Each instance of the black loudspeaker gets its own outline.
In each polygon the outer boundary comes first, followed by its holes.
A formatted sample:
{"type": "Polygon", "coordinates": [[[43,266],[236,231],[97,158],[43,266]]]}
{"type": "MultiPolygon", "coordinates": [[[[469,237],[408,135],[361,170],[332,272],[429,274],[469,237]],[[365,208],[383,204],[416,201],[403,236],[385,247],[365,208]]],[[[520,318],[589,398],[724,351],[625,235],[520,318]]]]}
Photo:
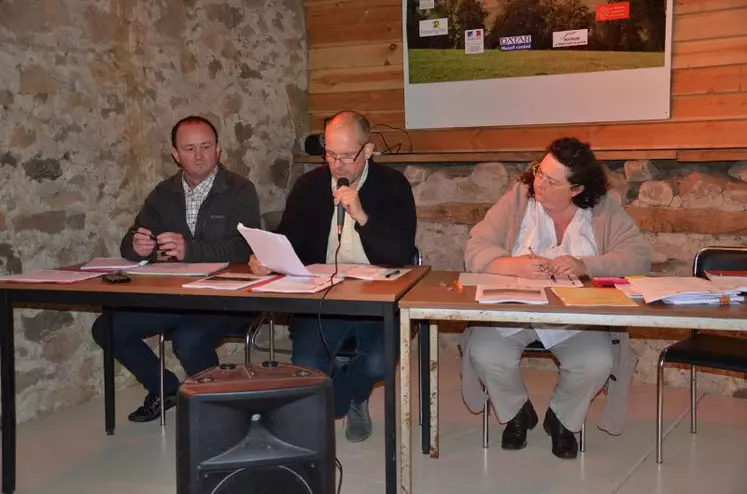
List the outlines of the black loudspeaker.
{"type": "Polygon", "coordinates": [[[177,494],[334,494],[335,439],[331,381],[326,375],[313,369],[283,364],[275,366],[224,364],[218,367],[206,370],[186,380],[180,388],[177,403],[177,494]]]}

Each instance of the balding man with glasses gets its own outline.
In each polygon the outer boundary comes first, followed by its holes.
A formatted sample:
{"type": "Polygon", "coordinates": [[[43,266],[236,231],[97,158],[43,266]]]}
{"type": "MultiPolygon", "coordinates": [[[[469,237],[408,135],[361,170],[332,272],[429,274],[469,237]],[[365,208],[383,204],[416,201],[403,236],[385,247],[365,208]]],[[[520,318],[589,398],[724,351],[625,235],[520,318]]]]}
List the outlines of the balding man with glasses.
{"type": "MultiPolygon", "coordinates": [[[[286,235],[304,264],[325,263],[347,263],[402,266],[408,264],[414,250],[416,223],[415,204],[410,184],[400,172],[372,161],[374,145],[370,140],[370,123],[356,111],[342,111],[332,117],[325,127],[325,160],[327,164],[305,174],[297,181],[290,194],[277,232],[286,235]],[[338,228],[338,203],[343,206],[345,212],[341,232],[338,228]]],[[[292,360],[294,364],[316,368],[331,375],[333,381],[335,418],[346,417],[346,438],[353,443],[363,441],[371,435],[372,426],[367,402],[375,383],[384,378],[384,334],[382,318],[342,317],[324,316],[320,320],[315,316],[297,315],[291,320],[290,329],[293,345],[292,360]],[[352,341],[355,348],[355,355],[345,365],[336,365],[335,356],[352,341]]],[[[263,274],[268,272],[253,256],[249,263],[253,272],[263,274]]]]}

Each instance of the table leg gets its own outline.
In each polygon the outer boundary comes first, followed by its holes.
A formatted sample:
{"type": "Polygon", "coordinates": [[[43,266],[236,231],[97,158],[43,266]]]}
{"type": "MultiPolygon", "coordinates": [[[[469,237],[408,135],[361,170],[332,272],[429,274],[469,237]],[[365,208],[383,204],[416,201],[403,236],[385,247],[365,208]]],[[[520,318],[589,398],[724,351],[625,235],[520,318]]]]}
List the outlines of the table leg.
{"type": "Polygon", "coordinates": [[[105,336],[105,342],[103,350],[104,356],[104,388],[105,410],[105,429],[107,435],[113,435],[115,428],[115,395],[114,372],[113,337],[113,312],[110,310],[105,310],[105,317],[109,318],[107,325],[106,323],[107,330],[105,336]]]}
{"type": "Polygon", "coordinates": [[[13,314],[12,302],[8,293],[3,291],[0,295],[0,331],[2,331],[2,340],[0,340],[0,384],[2,416],[1,420],[2,434],[2,492],[6,494],[12,493],[15,489],[16,471],[16,431],[15,388],[15,360],[13,314]]]}
{"type": "Polygon", "coordinates": [[[400,474],[399,493],[410,494],[412,490],[411,471],[411,461],[412,457],[411,448],[411,355],[410,331],[411,327],[410,314],[409,309],[400,309],[400,474]]]}
{"type": "Polygon", "coordinates": [[[395,317],[397,309],[394,303],[384,311],[384,319],[385,343],[384,354],[386,370],[385,381],[385,466],[386,494],[394,494],[397,490],[397,465],[396,406],[396,399],[395,384],[397,364],[396,341],[398,328],[395,322],[395,317]]]}
{"type": "Polygon", "coordinates": [[[422,454],[430,454],[430,366],[430,337],[428,325],[424,320],[417,323],[419,325],[418,336],[419,339],[418,344],[419,360],[420,391],[419,396],[421,397],[420,406],[421,442],[421,448],[422,454]]]}
{"type": "Polygon", "coordinates": [[[438,363],[439,355],[438,332],[438,325],[434,323],[429,325],[430,351],[429,367],[430,371],[430,393],[429,397],[430,403],[430,456],[433,458],[439,458],[439,432],[438,399],[438,363]]]}

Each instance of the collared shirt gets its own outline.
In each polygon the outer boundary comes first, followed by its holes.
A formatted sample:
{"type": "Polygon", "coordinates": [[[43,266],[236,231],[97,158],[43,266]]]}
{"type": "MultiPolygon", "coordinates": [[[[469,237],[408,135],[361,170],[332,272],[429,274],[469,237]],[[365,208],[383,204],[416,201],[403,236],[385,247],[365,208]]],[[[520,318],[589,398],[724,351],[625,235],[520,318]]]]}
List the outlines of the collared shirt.
{"type": "MultiPolygon", "coordinates": [[[[360,236],[355,227],[355,222],[349,214],[345,214],[339,252],[337,259],[339,263],[370,264],[363,248],[360,236]]],[[[337,207],[335,207],[331,222],[327,246],[326,261],[329,264],[334,264],[335,260],[335,254],[338,246],[337,227],[337,207]]],[[[363,171],[356,185],[356,190],[360,191],[368,175],[369,164],[367,160],[363,171]]],[[[333,177],[331,183],[331,190],[335,191],[337,186],[333,177]]]]}
{"type": "Polygon", "coordinates": [[[201,206],[211,189],[219,167],[216,166],[211,174],[204,180],[193,188],[189,186],[182,173],[182,182],[185,198],[186,222],[193,236],[194,235],[199,212],[201,206]]]}

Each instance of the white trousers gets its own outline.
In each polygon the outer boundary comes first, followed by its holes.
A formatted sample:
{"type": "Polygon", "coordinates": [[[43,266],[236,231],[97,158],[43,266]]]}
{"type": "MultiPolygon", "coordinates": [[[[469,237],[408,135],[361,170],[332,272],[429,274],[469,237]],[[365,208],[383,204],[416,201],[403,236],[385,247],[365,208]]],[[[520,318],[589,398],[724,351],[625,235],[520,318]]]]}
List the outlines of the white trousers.
{"type": "MultiPolygon", "coordinates": [[[[584,330],[570,338],[559,343],[550,349],[560,363],[560,376],[548,404],[563,425],[572,432],[578,432],[584,423],[590,402],[601,389],[609,377],[613,362],[611,342],[607,331],[584,330]]],[[[507,337],[502,336],[497,327],[475,327],[471,336],[470,359],[481,381],[486,387],[499,421],[506,422],[515,417],[529,397],[522,378],[519,363],[524,349],[538,337],[531,327],[507,337]]]]}

